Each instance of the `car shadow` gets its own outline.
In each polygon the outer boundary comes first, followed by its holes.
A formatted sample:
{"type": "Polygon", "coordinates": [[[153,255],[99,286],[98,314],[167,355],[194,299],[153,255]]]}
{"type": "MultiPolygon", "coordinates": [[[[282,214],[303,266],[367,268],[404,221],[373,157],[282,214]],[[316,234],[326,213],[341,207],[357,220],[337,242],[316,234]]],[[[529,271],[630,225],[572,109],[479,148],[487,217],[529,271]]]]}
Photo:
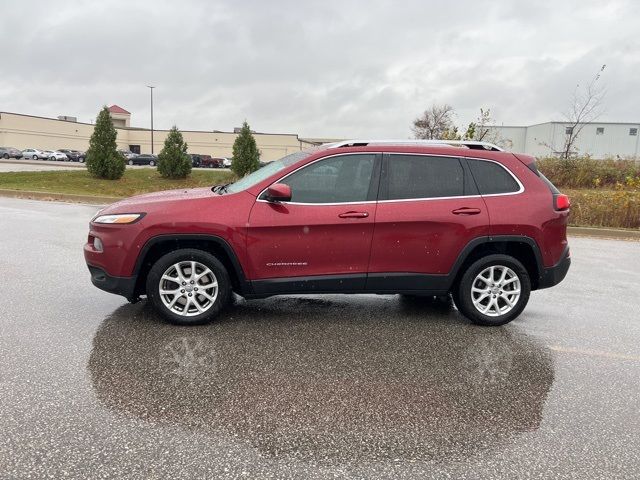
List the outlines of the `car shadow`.
{"type": "Polygon", "coordinates": [[[133,415],[158,425],[176,425],[248,444],[264,456],[280,457],[285,455],[324,464],[392,459],[431,460],[473,455],[505,444],[524,432],[536,431],[541,423],[546,398],[554,380],[554,366],[549,352],[516,328],[482,328],[464,322],[450,303],[427,299],[392,296],[370,296],[360,297],[282,297],[247,302],[239,300],[211,325],[187,328],[165,324],[145,302],[120,307],[103,321],[96,333],[88,366],[93,387],[101,404],[118,414],[133,415]]]}

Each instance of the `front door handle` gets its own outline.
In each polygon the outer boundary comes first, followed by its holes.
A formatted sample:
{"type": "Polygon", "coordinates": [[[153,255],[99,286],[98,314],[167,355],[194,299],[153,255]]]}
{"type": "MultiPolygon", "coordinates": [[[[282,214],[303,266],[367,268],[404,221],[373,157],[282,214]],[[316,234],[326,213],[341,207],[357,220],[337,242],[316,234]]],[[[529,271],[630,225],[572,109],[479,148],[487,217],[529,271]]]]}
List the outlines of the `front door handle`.
{"type": "Polygon", "coordinates": [[[462,208],[454,209],[451,213],[458,215],[476,215],[481,213],[481,210],[477,208],[463,207],[462,208]]]}
{"type": "Polygon", "coordinates": [[[362,212],[351,211],[343,213],[337,215],[341,218],[365,218],[369,216],[370,215],[366,212],[362,212]]]}

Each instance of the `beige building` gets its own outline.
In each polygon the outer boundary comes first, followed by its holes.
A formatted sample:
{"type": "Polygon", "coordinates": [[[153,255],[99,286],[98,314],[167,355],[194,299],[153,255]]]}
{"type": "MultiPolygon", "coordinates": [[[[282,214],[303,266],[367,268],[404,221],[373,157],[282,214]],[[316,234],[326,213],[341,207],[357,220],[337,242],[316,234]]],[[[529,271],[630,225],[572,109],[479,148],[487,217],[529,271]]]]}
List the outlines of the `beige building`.
{"type": "MultiPolygon", "coordinates": [[[[64,148],[86,151],[89,145],[89,141],[95,125],[79,122],[5,112],[0,112],[0,146],[14,147],[19,149],[32,148],[47,150],[53,150],[64,148]]],[[[138,153],[151,153],[151,133],[149,129],[130,126],[131,114],[115,104],[110,110],[117,132],[117,144],[119,149],[132,151],[138,153]]],[[[213,156],[228,157],[232,156],[232,146],[238,134],[232,132],[210,131],[182,131],[189,153],[208,154],[213,156]]],[[[285,134],[255,133],[254,136],[261,154],[261,161],[272,161],[286,155],[312,146],[315,142],[299,138],[297,134],[285,134]]],[[[154,130],[154,154],[161,152],[168,130],[154,130]]]]}

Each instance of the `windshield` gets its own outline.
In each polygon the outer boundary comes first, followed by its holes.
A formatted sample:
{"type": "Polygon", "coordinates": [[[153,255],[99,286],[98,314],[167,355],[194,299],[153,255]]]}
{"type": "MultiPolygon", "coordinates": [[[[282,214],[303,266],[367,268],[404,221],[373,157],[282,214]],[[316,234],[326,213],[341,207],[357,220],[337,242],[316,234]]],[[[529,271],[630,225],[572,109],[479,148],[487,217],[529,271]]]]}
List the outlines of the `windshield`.
{"type": "Polygon", "coordinates": [[[246,176],[234,183],[228,186],[226,190],[229,193],[236,193],[247,189],[255,185],[281,170],[307,157],[319,149],[315,148],[295,152],[280,159],[269,163],[256,171],[246,176]]]}

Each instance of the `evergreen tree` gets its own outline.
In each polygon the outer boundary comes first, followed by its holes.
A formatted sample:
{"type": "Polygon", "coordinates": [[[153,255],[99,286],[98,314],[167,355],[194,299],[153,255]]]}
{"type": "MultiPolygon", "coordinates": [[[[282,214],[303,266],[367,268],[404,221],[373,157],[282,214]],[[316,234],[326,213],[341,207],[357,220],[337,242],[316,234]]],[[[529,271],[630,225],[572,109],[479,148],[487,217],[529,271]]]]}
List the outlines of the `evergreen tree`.
{"type": "Polygon", "coordinates": [[[191,159],[187,153],[187,145],[181,133],[176,126],[173,126],[170,131],[164,143],[164,146],[159,155],[157,168],[162,177],[175,179],[180,178],[185,178],[191,173],[192,165],[191,159]]]}
{"type": "Polygon", "coordinates": [[[117,134],[112,121],[108,108],[104,106],[97,116],[96,122],[92,136],[91,136],[89,148],[86,155],[86,163],[88,172],[95,177],[114,180],[121,178],[125,170],[125,159],[117,150],[116,138],[117,134]]]}
{"type": "Polygon", "coordinates": [[[260,167],[259,162],[259,153],[255,139],[252,134],[248,123],[245,121],[240,132],[233,145],[233,156],[231,169],[237,176],[242,177],[257,170],[260,167]]]}

